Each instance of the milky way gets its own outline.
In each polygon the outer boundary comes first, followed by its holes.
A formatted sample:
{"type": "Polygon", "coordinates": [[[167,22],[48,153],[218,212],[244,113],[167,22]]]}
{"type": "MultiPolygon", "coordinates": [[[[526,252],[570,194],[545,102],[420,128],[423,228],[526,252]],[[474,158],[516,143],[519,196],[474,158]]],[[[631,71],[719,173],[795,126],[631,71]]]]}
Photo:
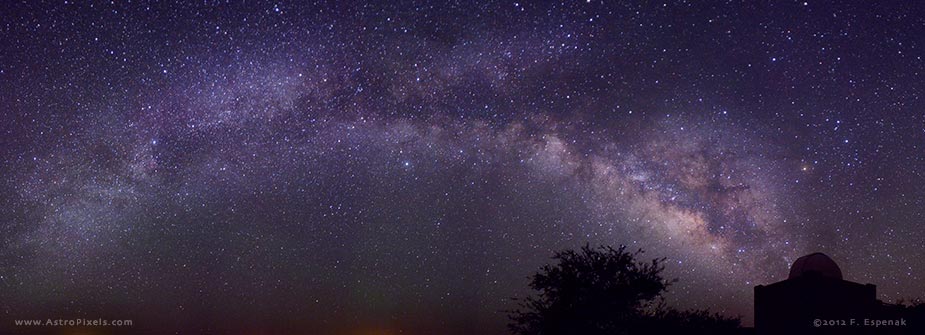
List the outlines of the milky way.
{"type": "Polygon", "coordinates": [[[783,279],[792,260],[816,250],[831,254],[851,281],[875,283],[883,300],[921,296],[925,267],[923,230],[925,118],[921,99],[923,12],[917,3],[888,6],[792,2],[763,4],[617,4],[586,1],[558,3],[432,4],[428,3],[300,5],[295,3],[133,4],[2,4],[0,91],[0,173],[0,319],[66,317],[138,319],[165,330],[298,329],[311,332],[504,333],[505,311],[515,305],[509,298],[527,293],[527,276],[547,262],[554,251],[594,243],[646,249],[646,257],[667,257],[666,275],[675,279],[668,302],[681,307],[706,308],[751,322],[753,286],[783,279]]]}

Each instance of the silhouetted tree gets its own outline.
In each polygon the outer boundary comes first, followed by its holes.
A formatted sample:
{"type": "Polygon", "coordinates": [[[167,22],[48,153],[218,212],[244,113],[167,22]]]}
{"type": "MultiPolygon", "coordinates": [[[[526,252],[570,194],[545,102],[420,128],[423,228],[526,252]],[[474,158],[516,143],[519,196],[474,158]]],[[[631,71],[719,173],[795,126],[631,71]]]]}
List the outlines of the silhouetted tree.
{"type": "Polygon", "coordinates": [[[925,301],[919,298],[914,298],[910,299],[900,299],[894,304],[883,304],[881,319],[891,319],[904,318],[908,323],[908,327],[902,330],[909,334],[925,334],[925,301]]]}
{"type": "Polygon", "coordinates": [[[725,317],[702,310],[694,311],[678,311],[665,305],[662,296],[672,282],[661,278],[665,258],[657,258],[647,262],[638,262],[636,258],[644,252],[640,249],[634,253],[627,252],[624,245],[617,249],[603,246],[596,249],[586,245],[579,250],[566,250],[558,252],[553,257],[557,264],[543,266],[540,271],[531,277],[530,287],[539,293],[521,300],[518,309],[510,312],[510,330],[517,334],[530,335],[579,334],[589,335],[602,334],[638,334],[699,331],[722,332],[739,327],[739,320],[725,317]]]}

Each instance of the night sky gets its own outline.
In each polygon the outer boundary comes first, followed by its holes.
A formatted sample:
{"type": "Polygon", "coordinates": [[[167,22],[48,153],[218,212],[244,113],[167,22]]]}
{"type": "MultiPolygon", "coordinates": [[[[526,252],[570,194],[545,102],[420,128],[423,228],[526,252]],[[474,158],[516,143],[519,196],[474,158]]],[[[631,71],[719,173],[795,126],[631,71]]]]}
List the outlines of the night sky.
{"type": "Polygon", "coordinates": [[[925,3],[910,0],[879,4],[857,1],[621,3],[607,1],[411,3],[315,3],[195,1],[189,4],[61,1],[52,3],[3,1],[0,13],[0,320],[67,317],[134,319],[140,329],[376,334],[503,334],[511,298],[528,293],[528,278],[557,250],[602,244],[646,249],[645,258],[667,257],[666,277],[677,278],[667,302],[680,308],[707,308],[752,323],[752,287],[785,279],[791,261],[814,251],[827,252],[841,267],[847,280],[877,284],[880,300],[925,296],[925,61],[925,3]]]}

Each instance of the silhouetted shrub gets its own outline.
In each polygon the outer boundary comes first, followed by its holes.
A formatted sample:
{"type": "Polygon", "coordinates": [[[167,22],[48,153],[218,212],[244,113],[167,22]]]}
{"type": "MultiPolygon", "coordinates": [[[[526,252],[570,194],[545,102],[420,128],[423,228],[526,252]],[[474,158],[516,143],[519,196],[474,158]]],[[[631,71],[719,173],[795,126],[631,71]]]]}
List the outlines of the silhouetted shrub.
{"type": "Polygon", "coordinates": [[[672,282],[662,278],[664,258],[657,258],[647,262],[636,261],[643,251],[627,252],[624,245],[616,249],[605,246],[594,248],[586,245],[579,250],[566,250],[558,252],[553,257],[557,264],[545,266],[531,277],[530,287],[539,293],[519,300],[519,308],[509,313],[510,320],[509,329],[516,334],[530,335],[579,334],[587,335],[604,334],[638,334],[676,332],[707,332],[720,333],[739,327],[739,320],[710,313],[704,310],[690,311],[678,311],[666,306],[661,297],[672,282]]]}

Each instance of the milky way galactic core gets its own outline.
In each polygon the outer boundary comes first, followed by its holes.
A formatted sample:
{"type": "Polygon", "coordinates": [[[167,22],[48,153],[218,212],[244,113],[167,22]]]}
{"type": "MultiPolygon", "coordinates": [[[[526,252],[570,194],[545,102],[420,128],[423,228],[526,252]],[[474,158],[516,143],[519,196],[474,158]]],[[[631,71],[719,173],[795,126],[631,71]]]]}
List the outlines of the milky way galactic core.
{"type": "Polygon", "coordinates": [[[705,308],[752,323],[752,287],[784,279],[791,262],[802,255],[821,250],[839,262],[847,280],[877,284],[880,300],[920,297],[925,290],[925,190],[925,112],[922,101],[925,10],[921,2],[620,3],[607,1],[440,3],[436,2],[336,3],[206,1],[187,4],[136,2],[9,2],[0,3],[0,293],[0,319],[71,317],[134,319],[174,329],[259,329],[291,327],[319,332],[505,333],[505,311],[516,306],[510,298],[528,293],[527,278],[561,249],[601,244],[645,249],[645,257],[667,257],[666,277],[679,279],[670,287],[669,304],[684,308],[705,308]]]}

